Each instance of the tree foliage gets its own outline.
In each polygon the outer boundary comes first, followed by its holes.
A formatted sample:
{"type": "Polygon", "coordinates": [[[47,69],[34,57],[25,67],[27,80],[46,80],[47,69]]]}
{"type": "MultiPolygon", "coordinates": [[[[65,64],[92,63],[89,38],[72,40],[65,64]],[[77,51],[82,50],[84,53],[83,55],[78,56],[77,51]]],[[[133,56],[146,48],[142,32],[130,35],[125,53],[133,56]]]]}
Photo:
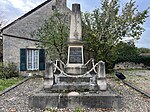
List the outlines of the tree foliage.
{"type": "Polygon", "coordinates": [[[69,31],[69,27],[68,26],[69,22],[68,18],[69,19],[67,15],[63,14],[60,13],[56,11],[57,12],[54,12],[53,16],[49,18],[49,19],[44,22],[43,26],[38,29],[38,30],[33,33],[32,32],[32,36],[34,36],[40,41],[42,42],[36,44],[41,48],[45,48],[49,57],[53,60],[54,59],[58,58],[62,60],[64,60],[66,56],[67,50],[66,52],[67,46],[67,39],[69,31]]]}
{"type": "Polygon", "coordinates": [[[148,48],[140,48],[138,49],[140,53],[150,53],[150,49],[148,48]]]}
{"type": "Polygon", "coordinates": [[[114,52],[114,48],[118,46],[115,46],[126,37],[129,37],[135,40],[139,39],[144,30],[143,26],[142,26],[148,16],[148,9],[145,10],[141,12],[139,11],[137,6],[135,6],[135,2],[132,0],[124,5],[124,6],[121,11],[120,9],[119,0],[102,0],[101,3],[101,8],[96,9],[91,13],[87,12],[83,14],[83,36],[84,40],[88,43],[86,46],[86,50],[91,56],[91,53],[96,60],[96,61],[101,60],[105,61],[108,65],[112,64],[115,61],[116,57],[116,53],[114,52]]]}
{"type": "MultiPolygon", "coordinates": [[[[125,4],[123,8],[121,9],[119,4],[119,0],[101,0],[101,8],[96,9],[91,13],[87,12],[82,15],[83,40],[87,43],[84,47],[86,54],[85,56],[87,60],[91,57],[93,57],[96,61],[102,60],[106,62],[107,67],[109,67],[114,64],[115,60],[117,59],[118,55],[116,50],[119,45],[117,47],[117,44],[125,38],[130,37],[130,39],[134,40],[138,40],[143,32],[144,32],[143,24],[148,16],[148,9],[144,10],[140,12],[137,6],[135,6],[135,1],[131,0],[125,4]]],[[[66,43],[69,31],[69,29],[68,24],[69,26],[68,16],[56,12],[49,20],[45,21],[45,22],[42,27],[37,30],[34,34],[38,39],[39,40],[43,42],[37,44],[39,46],[47,49],[47,52],[51,58],[55,58],[57,57],[64,60],[64,57],[68,57],[65,55],[67,52],[66,48],[66,43]]]]}
{"type": "MultiPolygon", "coordinates": [[[[6,25],[8,21],[6,19],[4,15],[4,12],[0,10],[0,29],[6,25]]],[[[0,33],[1,33],[1,32],[0,31],[0,33]]]]}
{"type": "Polygon", "coordinates": [[[127,43],[123,42],[119,42],[116,47],[115,50],[115,52],[117,56],[117,60],[121,60],[122,59],[127,60],[133,57],[136,57],[140,55],[139,51],[137,47],[135,47],[134,43],[129,42],[127,43]]]}

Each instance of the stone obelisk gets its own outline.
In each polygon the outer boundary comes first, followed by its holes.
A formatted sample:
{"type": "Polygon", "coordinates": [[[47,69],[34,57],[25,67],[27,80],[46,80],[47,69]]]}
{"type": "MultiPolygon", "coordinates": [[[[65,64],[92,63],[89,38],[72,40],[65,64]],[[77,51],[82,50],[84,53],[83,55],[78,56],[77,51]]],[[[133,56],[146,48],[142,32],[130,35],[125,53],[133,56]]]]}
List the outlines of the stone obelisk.
{"type": "Polygon", "coordinates": [[[66,69],[65,68],[66,73],[75,75],[79,74],[78,75],[84,74],[86,70],[86,67],[84,65],[84,60],[83,49],[82,32],[81,14],[80,8],[80,4],[73,4],[72,7],[71,21],[70,30],[70,35],[68,39],[68,57],[66,69]]]}
{"type": "Polygon", "coordinates": [[[80,41],[82,41],[82,30],[81,21],[81,17],[80,4],[73,4],[72,7],[71,21],[70,30],[69,42],[80,41]]]}

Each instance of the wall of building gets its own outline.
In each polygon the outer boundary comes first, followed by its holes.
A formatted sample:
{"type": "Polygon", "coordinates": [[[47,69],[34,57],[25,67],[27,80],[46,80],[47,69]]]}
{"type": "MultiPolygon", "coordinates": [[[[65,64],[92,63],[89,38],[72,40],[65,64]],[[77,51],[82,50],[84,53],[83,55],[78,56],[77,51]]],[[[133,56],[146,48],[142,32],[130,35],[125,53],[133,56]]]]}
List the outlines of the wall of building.
{"type": "MultiPolygon", "coordinates": [[[[31,33],[40,27],[44,22],[46,20],[52,16],[54,11],[53,9],[52,11],[52,6],[55,6],[60,10],[60,13],[65,13],[69,15],[70,15],[71,12],[66,6],[62,5],[61,7],[61,5],[57,3],[57,7],[56,4],[56,0],[52,0],[52,1],[48,3],[39,9],[27,16],[20,20],[16,21],[16,23],[9,26],[8,28],[4,29],[3,34],[5,34],[14,35],[19,37],[34,38],[32,37],[31,37],[31,33]]],[[[11,62],[13,62],[17,64],[19,70],[20,58],[20,48],[36,47],[35,46],[35,42],[33,41],[16,38],[15,38],[8,36],[3,36],[3,59],[4,63],[11,62]]],[[[64,0],[65,3],[66,0],[64,0]]],[[[62,2],[60,3],[62,4],[62,2]]]]}

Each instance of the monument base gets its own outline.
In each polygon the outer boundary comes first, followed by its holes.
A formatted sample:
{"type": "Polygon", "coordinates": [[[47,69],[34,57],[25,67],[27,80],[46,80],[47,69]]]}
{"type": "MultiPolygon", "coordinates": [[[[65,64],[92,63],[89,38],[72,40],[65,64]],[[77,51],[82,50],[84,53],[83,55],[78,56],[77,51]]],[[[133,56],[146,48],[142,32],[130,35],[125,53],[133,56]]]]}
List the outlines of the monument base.
{"type": "Polygon", "coordinates": [[[70,75],[70,77],[66,76],[62,74],[54,74],[54,78],[55,80],[53,86],[46,90],[51,91],[60,91],[58,92],[67,91],[87,91],[96,90],[94,91],[98,90],[99,87],[98,86],[96,83],[96,74],[89,74],[85,76],[79,75],[81,76],[76,77],[76,75],[70,75]]]}
{"type": "Polygon", "coordinates": [[[64,68],[65,69],[65,73],[72,75],[81,75],[87,72],[87,67],[82,65],[83,66],[76,66],[78,67],[74,66],[76,67],[68,66],[64,68]]]}
{"type": "Polygon", "coordinates": [[[49,92],[49,93],[42,90],[38,92],[33,94],[34,95],[29,96],[29,106],[30,108],[34,107],[43,109],[48,108],[56,108],[54,107],[61,108],[96,108],[117,108],[117,109],[121,108],[121,97],[112,91],[109,86],[109,88],[105,91],[99,91],[93,92],[95,91],[81,92],[61,92],[61,93],[54,91],[56,92],[49,92]]]}

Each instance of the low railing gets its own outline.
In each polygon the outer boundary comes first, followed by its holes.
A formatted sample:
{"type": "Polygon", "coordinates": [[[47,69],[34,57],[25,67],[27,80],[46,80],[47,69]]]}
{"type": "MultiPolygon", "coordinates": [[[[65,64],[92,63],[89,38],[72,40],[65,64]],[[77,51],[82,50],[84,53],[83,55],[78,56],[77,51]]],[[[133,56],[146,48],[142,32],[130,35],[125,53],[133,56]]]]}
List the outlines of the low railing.
{"type": "Polygon", "coordinates": [[[95,68],[97,68],[95,67],[94,66],[95,64],[94,63],[94,59],[92,57],[90,60],[89,59],[85,65],[85,66],[89,66],[87,65],[91,63],[90,62],[92,63],[92,69],[94,67],[94,68],[95,69],[93,69],[96,74],[97,72],[95,68]]]}
{"type": "Polygon", "coordinates": [[[101,62],[99,61],[98,63],[94,64],[94,59],[90,59],[85,65],[86,67],[91,61],[92,63],[92,68],[85,73],[81,75],[68,75],[68,74],[64,72],[65,71],[61,69],[58,65],[58,61],[61,62],[61,63],[64,67],[65,65],[62,61],[58,59],[56,62],[57,63],[53,63],[55,70],[54,68],[54,73],[57,69],[60,73],[61,74],[62,74],[68,77],[74,77],[78,78],[79,77],[83,77],[89,75],[91,71],[92,73],[93,69],[95,73],[97,73],[96,68],[96,66],[101,62]]]}
{"type": "MultiPolygon", "coordinates": [[[[58,59],[56,59],[55,64],[55,65],[61,69],[62,70],[64,70],[65,65],[66,66],[62,60],[58,59]],[[59,66],[58,64],[59,61],[59,66]]],[[[57,69],[54,65],[54,71],[55,73],[57,69]]]]}

